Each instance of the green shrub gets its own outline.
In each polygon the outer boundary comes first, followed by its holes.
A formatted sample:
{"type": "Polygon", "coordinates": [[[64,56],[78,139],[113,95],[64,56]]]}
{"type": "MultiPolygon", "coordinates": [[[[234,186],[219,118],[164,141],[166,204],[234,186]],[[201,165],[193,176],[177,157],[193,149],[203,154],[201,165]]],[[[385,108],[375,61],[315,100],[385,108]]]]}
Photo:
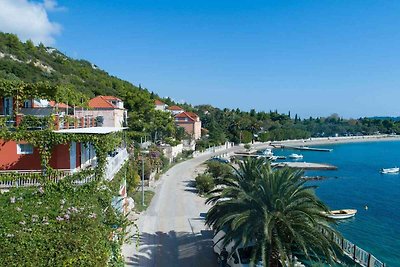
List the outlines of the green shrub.
{"type": "Polygon", "coordinates": [[[208,192],[213,189],[215,185],[213,177],[207,174],[199,174],[195,179],[196,183],[196,187],[200,195],[208,192]]]}
{"type": "Polygon", "coordinates": [[[210,161],[208,162],[207,163],[207,172],[215,179],[226,177],[232,174],[232,168],[230,165],[216,161],[210,161]]]}

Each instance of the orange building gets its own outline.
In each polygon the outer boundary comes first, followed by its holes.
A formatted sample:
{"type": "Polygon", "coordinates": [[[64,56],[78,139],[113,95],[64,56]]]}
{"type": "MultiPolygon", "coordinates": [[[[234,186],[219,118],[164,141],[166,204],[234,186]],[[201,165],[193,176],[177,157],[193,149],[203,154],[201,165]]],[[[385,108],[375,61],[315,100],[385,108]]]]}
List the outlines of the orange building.
{"type": "Polygon", "coordinates": [[[201,138],[201,123],[200,119],[198,115],[192,112],[189,112],[183,111],[174,116],[175,122],[177,126],[182,127],[184,128],[186,133],[193,137],[196,140],[201,138]]]}
{"type": "Polygon", "coordinates": [[[117,97],[111,96],[98,96],[91,99],[88,104],[89,106],[89,110],[83,109],[75,109],[75,115],[81,117],[90,117],[95,119],[101,123],[101,126],[108,127],[122,127],[126,124],[127,116],[127,111],[124,107],[123,101],[117,97]]]}

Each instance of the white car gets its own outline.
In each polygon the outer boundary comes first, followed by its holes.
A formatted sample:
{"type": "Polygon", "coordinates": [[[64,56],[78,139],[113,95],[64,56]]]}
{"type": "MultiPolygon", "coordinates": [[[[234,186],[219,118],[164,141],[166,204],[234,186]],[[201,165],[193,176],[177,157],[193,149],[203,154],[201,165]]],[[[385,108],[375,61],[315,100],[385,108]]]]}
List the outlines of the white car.
{"type": "MultiPolygon", "coordinates": [[[[252,249],[252,246],[249,246],[245,247],[241,245],[240,245],[236,248],[234,252],[232,252],[233,247],[235,246],[235,242],[233,241],[226,245],[225,247],[229,255],[228,261],[227,262],[228,266],[233,267],[246,267],[250,266],[250,262],[252,249]]],[[[225,236],[225,232],[221,230],[214,236],[213,240],[214,248],[214,252],[219,256],[223,248],[222,243],[223,245],[223,237],[225,236]]],[[[256,267],[262,267],[263,265],[261,261],[254,265],[252,266],[256,267]]]]}
{"type": "MultiPolygon", "coordinates": [[[[232,254],[233,247],[234,247],[236,242],[232,241],[225,246],[225,247],[229,255],[227,263],[229,267],[249,267],[250,265],[251,256],[253,245],[244,246],[240,244],[232,254]]],[[[225,232],[222,230],[215,234],[213,240],[214,248],[214,252],[219,256],[223,248],[223,243],[225,232]]],[[[297,267],[305,267],[305,265],[300,262],[298,262],[296,256],[294,266],[297,267]]],[[[262,261],[260,261],[256,264],[250,266],[259,267],[263,267],[262,261]]]]}

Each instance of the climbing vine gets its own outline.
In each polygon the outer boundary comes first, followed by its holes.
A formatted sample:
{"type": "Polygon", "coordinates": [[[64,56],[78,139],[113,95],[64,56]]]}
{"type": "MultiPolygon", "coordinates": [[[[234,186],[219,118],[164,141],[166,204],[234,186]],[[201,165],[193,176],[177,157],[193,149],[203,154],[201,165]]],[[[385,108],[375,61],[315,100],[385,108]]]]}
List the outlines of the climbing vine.
{"type": "MultiPolygon", "coordinates": [[[[101,135],[97,134],[86,134],[64,133],[58,133],[48,129],[34,131],[17,127],[15,131],[11,131],[6,128],[1,128],[0,133],[0,139],[7,141],[24,141],[31,144],[38,149],[41,158],[42,174],[38,177],[37,174],[31,174],[34,176],[28,178],[40,178],[44,182],[49,179],[46,178],[54,176],[56,170],[53,170],[49,164],[53,149],[56,145],[63,144],[67,144],[72,142],[83,143],[91,143],[95,150],[97,158],[97,165],[94,171],[97,179],[101,179],[103,177],[107,160],[107,155],[122,143],[122,133],[113,133],[101,135]]],[[[0,180],[5,180],[11,178],[13,181],[22,177],[14,174],[4,174],[0,175],[0,180]]],[[[84,172],[80,178],[84,178],[84,172]]],[[[25,173],[23,177],[27,177],[25,173]]]]}
{"type": "Polygon", "coordinates": [[[68,86],[53,85],[47,82],[27,83],[20,81],[0,79],[0,96],[5,97],[14,97],[17,103],[22,104],[24,100],[31,99],[42,99],[53,100],[57,103],[68,103],[69,105],[78,106],[86,105],[88,98],[83,94],[68,86]]]}

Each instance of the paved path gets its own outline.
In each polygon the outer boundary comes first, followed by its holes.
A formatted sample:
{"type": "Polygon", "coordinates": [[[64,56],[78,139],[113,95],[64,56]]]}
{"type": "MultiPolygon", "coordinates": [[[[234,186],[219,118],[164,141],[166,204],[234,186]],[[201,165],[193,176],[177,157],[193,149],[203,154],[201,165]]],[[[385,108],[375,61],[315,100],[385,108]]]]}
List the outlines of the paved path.
{"type": "MultiPolygon", "coordinates": [[[[140,231],[140,243],[138,248],[134,242],[123,246],[123,254],[125,257],[126,266],[155,267],[171,267],[180,266],[201,267],[205,266],[210,267],[217,267],[216,258],[213,252],[212,245],[212,231],[206,228],[204,224],[204,216],[210,207],[204,204],[204,199],[198,196],[195,191],[194,184],[194,179],[200,166],[198,166],[214,154],[204,155],[178,164],[172,168],[161,178],[160,183],[156,189],[156,193],[147,211],[141,215],[137,223],[140,231]]],[[[236,147],[217,153],[232,152],[243,148],[236,147]]],[[[132,229],[131,234],[134,234],[136,230],[132,229]]]]}

